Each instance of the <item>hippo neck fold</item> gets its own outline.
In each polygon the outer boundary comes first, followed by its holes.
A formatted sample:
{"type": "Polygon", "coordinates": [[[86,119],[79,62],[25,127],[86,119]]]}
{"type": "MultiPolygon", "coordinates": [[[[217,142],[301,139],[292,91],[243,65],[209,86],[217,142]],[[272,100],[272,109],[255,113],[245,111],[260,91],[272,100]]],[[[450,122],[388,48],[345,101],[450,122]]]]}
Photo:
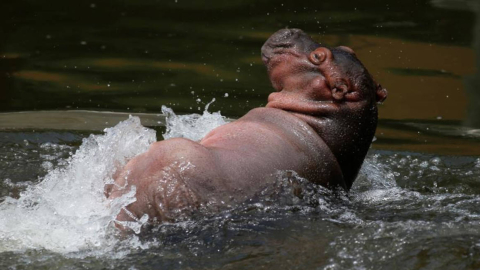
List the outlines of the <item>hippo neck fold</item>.
{"type": "Polygon", "coordinates": [[[377,122],[377,108],[375,104],[365,104],[358,109],[354,115],[350,110],[340,110],[338,114],[330,116],[317,124],[312,126],[329,147],[336,158],[341,168],[348,191],[354,182],[363,163],[365,157],[369,149],[375,133],[377,122]]]}
{"type": "Polygon", "coordinates": [[[354,181],[357,176],[374,136],[377,123],[377,109],[375,103],[366,101],[351,103],[344,103],[305,101],[299,101],[293,106],[286,97],[286,100],[277,99],[273,102],[268,103],[267,107],[282,109],[291,113],[308,124],[319,136],[329,148],[335,157],[342,171],[347,190],[350,189],[354,181]]]}

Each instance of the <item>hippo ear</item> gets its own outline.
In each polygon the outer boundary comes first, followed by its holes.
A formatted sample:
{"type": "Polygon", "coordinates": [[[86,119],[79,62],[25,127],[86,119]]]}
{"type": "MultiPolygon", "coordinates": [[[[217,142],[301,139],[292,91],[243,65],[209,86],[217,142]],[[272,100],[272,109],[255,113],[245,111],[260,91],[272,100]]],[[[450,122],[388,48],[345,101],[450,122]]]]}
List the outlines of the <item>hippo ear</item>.
{"type": "Polygon", "coordinates": [[[338,46],[337,48],[344,51],[356,56],[355,52],[354,51],[354,50],[349,47],[345,46],[338,46]]]}
{"type": "Polygon", "coordinates": [[[316,65],[319,65],[326,61],[330,61],[333,57],[332,53],[328,48],[324,47],[318,47],[318,48],[311,52],[309,56],[309,61],[316,65]]]}
{"type": "Polygon", "coordinates": [[[383,103],[385,99],[386,99],[388,94],[387,90],[380,85],[381,84],[376,83],[376,100],[379,104],[383,103]]]}

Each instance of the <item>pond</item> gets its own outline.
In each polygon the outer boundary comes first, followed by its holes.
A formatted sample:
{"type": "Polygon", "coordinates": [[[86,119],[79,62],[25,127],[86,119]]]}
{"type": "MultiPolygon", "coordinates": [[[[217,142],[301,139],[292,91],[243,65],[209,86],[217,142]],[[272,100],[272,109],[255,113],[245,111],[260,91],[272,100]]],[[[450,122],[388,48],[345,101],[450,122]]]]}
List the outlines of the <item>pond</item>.
{"type": "MultiPolygon", "coordinates": [[[[39,1],[21,0],[0,3],[6,15],[1,17],[0,79],[0,269],[243,269],[256,268],[307,269],[480,269],[480,142],[480,6],[476,0],[332,1],[217,1],[155,0],[91,1],[39,1]],[[120,235],[110,224],[112,213],[101,201],[102,178],[108,177],[115,163],[144,151],[151,142],[162,139],[167,121],[160,108],[165,105],[181,115],[202,114],[209,103],[208,109],[234,120],[255,107],[264,106],[272,89],[260,57],[260,46],[274,31],[285,27],[302,29],[329,46],[351,46],[376,80],[389,90],[389,97],[379,108],[379,125],[374,142],[350,194],[335,196],[292,175],[278,178],[273,194],[219,213],[209,213],[175,224],[165,224],[144,235],[120,235]],[[300,199],[289,194],[292,181],[311,193],[300,199]],[[144,128],[130,114],[141,117],[144,128]]],[[[213,121],[219,120],[220,115],[205,113],[204,117],[213,121]]],[[[199,132],[193,128],[181,132],[199,132]]]]}

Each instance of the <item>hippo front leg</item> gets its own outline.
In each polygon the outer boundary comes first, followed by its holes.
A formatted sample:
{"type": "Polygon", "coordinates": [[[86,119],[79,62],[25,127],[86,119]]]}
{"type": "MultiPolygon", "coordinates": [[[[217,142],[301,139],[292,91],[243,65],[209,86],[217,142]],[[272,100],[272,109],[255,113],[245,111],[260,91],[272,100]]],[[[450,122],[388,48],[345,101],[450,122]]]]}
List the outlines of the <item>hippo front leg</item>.
{"type": "Polygon", "coordinates": [[[163,168],[155,174],[139,179],[135,179],[126,177],[127,184],[123,186],[115,186],[110,194],[109,199],[114,199],[132,191],[132,187],[135,192],[135,201],[127,206],[122,208],[116,219],[117,226],[124,230],[124,222],[141,220],[144,214],[148,215],[148,223],[153,224],[167,222],[173,222],[191,214],[201,205],[200,200],[201,200],[185,181],[181,172],[183,164],[175,164],[175,163],[163,168]]]}

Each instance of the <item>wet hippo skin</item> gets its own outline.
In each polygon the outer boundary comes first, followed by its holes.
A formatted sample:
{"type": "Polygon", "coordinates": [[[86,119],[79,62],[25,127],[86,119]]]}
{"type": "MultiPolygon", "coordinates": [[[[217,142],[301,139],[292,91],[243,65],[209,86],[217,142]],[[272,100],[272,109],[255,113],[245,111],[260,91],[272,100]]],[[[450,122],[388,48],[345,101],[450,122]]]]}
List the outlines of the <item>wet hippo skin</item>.
{"type": "Polygon", "coordinates": [[[377,102],[382,102],[387,96],[386,90],[376,83],[349,47],[328,48],[314,41],[300,29],[283,29],[273,34],[262,47],[261,52],[272,84],[276,91],[269,95],[266,107],[253,109],[240,119],[214,129],[199,142],[181,138],[171,139],[154,143],[148,151],[132,159],[116,176],[115,183],[107,188],[107,196],[112,200],[136,188],[135,201],[122,210],[117,217],[117,221],[131,221],[148,214],[150,223],[172,221],[203,206],[229,205],[245,201],[274,181],[274,174],[279,171],[293,170],[311,182],[331,188],[340,187],[349,190],[358,173],[373,138],[377,123],[377,102]]]}

